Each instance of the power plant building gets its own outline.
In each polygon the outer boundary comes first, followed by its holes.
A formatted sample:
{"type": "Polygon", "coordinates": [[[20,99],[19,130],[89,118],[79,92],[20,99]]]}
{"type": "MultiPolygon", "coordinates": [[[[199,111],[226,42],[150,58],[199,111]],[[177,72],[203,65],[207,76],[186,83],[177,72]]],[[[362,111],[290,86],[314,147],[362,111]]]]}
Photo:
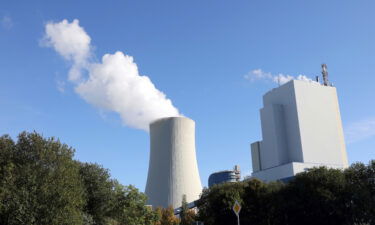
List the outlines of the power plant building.
{"type": "Polygon", "coordinates": [[[240,181],[241,177],[239,166],[236,165],[233,170],[226,170],[213,173],[209,176],[208,182],[208,186],[211,187],[214,185],[223,183],[232,182],[236,182],[240,181]]]}
{"type": "MultiPolygon", "coordinates": [[[[263,140],[251,144],[251,149],[253,172],[251,176],[265,181],[286,180],[309,168],[323,166],[331,168],[344,168],[348,167],[348,163],[342,125],[336,89],[328,83],[327,77],[324,77],[324,83],[293,80],[281,86],[270,91],[263,96],[263,107],[260,111],[261,119],[262,134],[263,140]]],[[[325,66],[323,73],[327,71],[325,66]]]]}
{"type": "Polygon", "coordinates": [[[202,191],[202,187],[196,158],[195,139],[195,122],[189,118],[183,117],[169,117],[160,119],[150,124],[150,157],[148,175],[145,193],[148,197],[148,204],[154,207],[162,206],[166,208],[170,206],[177,208],[181,206],[183,197],[185,194],[187,202],[193,202],[198,199],[202,191]]]}

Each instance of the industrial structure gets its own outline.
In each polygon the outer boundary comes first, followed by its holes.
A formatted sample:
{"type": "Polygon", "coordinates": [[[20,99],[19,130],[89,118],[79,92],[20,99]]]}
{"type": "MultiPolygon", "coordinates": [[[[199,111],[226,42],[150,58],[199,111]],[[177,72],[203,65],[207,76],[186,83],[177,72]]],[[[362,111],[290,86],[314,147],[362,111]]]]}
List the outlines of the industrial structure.
{"type": "Polygon", "coordinates": [[[213,173],[209,176],[208,182],[208,186],[211,187],[216,184],[224,183],[229,182],[236,182],[240,181],[241,177],[241,174],[240,169],[238,165],[236,165],[233,170],[226,170],[213,173]]]}
{"type": "Polygon", "coordinates": [[[310,81],[292,80],[281,86],[270,91],[263,96],[263,107],[260,111],[262,132],[262,136],[263,140],[251,144],[251,149],[253,172],[251,176],[266,181],[283,180],[287,180],[299,173],[313,167],[325,166],[331,168],[346,168],[348,164],[347,156],[336,88],[329,83],[328,78],[327,66],[322,64],[323,84],[319,83],[318,77],[315,81],[310,81]]]}
{"type": "Polygon", "coordinates": [[[183,197],[185,194],[187,202],[193,202],[199,199],[202,189],[196,158],[195,141],[195,122],[189,118],[183,117],[170,117],[157,120],[150,124],[150,155],[148,175],[145,193],[148,197],[148,204],[154,207],[160,206],[166,208],[170,206],[177,208],[181,206],[183,197]]]}

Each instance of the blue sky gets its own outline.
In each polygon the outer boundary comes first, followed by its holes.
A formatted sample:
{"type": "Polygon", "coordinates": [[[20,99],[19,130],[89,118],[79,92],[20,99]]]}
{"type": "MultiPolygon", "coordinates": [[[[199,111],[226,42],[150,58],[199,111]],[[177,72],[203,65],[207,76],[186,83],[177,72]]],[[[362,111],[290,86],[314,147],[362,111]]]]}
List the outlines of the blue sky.
{"type": "Polygon", "coordinates": [[[2,0],[0,7],[0,134],[10,134],[13,138],[22,131],[37,131],[47,137],[54,136],[76,149],[76,158],[82,161],[96,162],[110,169],[112,176],[124,184],[133,184],[144,191],[147,175],[149,151],[149,139],[147,132],[124,125],[118,113],[103,110],[91,104],[75,91],[76,84],[67,79],[72,62],[66,60],[51,47],[47,47],[44,41],[46,24],[62,22],[65,18],[70,24],[75,18],[91,39],[91,62],[100,62],[103,55],[120,51],[133,57],[141,75],[148,76],[157,89],[166,94],[180,112],[196,121],[197,156],[202,182],[206,187],[209,174],[218,170],[229,169],[238,163],[247,176],[251,170],[250,143],[261,139],[259,111],[262,105],[262,94],[278,85],[269,79],[245,79],[254,70],[260,69],[266,73],[296,76],[302,74],[312,78],[320,74],[320,63],[327,63],[330,78],[338,90],[342,119],[346,135],[348,156],[350,163],[358,161],[365,162],[375,158],[375,86],[375,1],[369,1],[237,1],[12,1],[2,0]]]}

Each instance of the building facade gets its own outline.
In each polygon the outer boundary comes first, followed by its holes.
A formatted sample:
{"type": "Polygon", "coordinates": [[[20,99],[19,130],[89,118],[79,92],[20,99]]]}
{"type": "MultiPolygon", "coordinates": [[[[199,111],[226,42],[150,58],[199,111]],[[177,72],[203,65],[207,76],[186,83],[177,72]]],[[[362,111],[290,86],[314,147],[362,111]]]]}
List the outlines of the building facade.
{"type": "Polygon", "coordinates": [[[285,84],[266,93],[263,97],[263,107],[260,111],[261,118],[262,136],[263,140],[251,144],[251,148],[253,171],[252,176],[259,179],[267,181],[287,179],[309,168],[322,166],[326,166],[330,168],[347,168],[348,162],[341,119],[337,95],[336,88],[326,84],[296,80],[292,80],[285,84]]]}

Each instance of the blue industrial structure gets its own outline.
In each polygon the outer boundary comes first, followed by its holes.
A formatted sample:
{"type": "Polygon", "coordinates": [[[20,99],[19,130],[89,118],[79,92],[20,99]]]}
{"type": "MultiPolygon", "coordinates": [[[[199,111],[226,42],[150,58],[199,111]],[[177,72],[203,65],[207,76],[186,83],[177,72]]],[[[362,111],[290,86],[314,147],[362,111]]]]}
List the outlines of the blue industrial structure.
{"type": "Polygon", "coordinates": [[[209,187],[212,187],[213,185],[228,182],[236,182],[240,181],[241,176],[240,175],[240,171],[238,166],[235,166],[234,170],[226,170],[213,173],[209,176],[208,183],[209,187]]]}

